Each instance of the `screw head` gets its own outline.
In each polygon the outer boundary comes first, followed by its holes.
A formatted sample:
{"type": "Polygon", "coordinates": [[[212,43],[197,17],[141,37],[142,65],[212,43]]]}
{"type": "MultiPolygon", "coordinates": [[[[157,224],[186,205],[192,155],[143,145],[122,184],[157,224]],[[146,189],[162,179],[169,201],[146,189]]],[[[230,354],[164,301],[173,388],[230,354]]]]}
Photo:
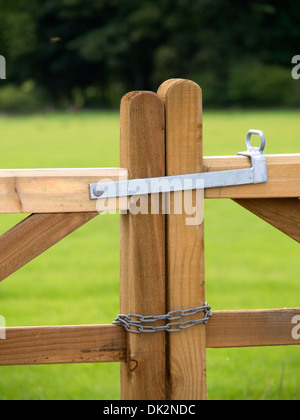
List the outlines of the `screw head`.
{"type": "Polygon", "coordinates": [[[104,193],[104,191],[102,190],[97,189],[97,188],[96,186],[93,190],[93,194],[97,197],[101,197],[104,193]]]}

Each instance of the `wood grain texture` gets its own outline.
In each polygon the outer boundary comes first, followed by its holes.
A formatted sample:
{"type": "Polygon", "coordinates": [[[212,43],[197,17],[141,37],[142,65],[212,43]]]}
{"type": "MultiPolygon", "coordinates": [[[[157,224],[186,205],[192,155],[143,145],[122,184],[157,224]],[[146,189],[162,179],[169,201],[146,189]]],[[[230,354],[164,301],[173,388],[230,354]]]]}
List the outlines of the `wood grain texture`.
{"type": "Polygon", "coordinates": [[[219,311],[215,311],[207,326],[207,348],[213,348],[242,347],[270,346],[295,345],[300,345],[300,308],[294,308],[292,309],[277,309],[255,310],[219,311]]]}
{"type": "Polygon", "coordinates": [[[85,326],[58,326],[36,327],[11,327],[6,329],[6,340],[0,340],[0,365],[26,365],[49,364],[80,363],[119,362],[126,360],[126,332],[122,327],[115,325],[89,325],[85,326]]]}
{"type": "MultiPolygon", "coordinates": [[[[127,178],[127,170],[119,168],[105,169],[47,169],[25,170],[0,170],[0,214],[11,213],[50,213],[73,212],[87,212],[96,211],[97,200],[90,200],[88,184],[108,179],[114,181],[127,178]]],[[[205,198],[230,198],[234,199],[245,198],[269,198],[300,197],[300,154],[294,155],[267,155],[267,160],[269,181],[265,184],[227,187],[209,189],[205,189],[205,198]]],[[[222,157],[204,157],[204,172],[235,169],[250,168],[250,159],[242,156],[226,156],[222,157]]],[[[117,210],[128,210],[128,203],[126,199],[122,199],[120,203],[117,199],[117,210]]]]}
{"type": "Polygon", "coordinates": [[[51,213],[74,212],[93,212],[97,211],[97,200],[90,200],[89,184],[108,180],[115,181],[126,178],[127,174],[126,170],[118,168],[109,168],[105,169],[98,168],[94,169],[47,169],[25,170],[0,170],[0,213],[51,213]]]}
{"type": "MultiPolygon", "coordinates": [[[[6,340],[0,340],[0,366],[75,363],[125,362],[127,357],[127,333],[122,327],[114,325],[83,325],[81,326],[15,327],[6,328],[6,340]]],[[[293,308],[289,309],[240,310],[232,311],[215,311],[206,328],[207,348],[221,348],[244,347],[300,345],[300,308],[293,308]]]]}
{"type": "MultiPolygon", "coordinates": [[[[205,190],[205,198],[230,198],[234,199],[255,198],[283,198],[300,197],[300,154],[292,154],[290,155],[267,155],[268,182],[267,183],[208,189],[205,190]]],[[[251,168],[250,158],[241,156],[226,156],[222,157],[204,157],[204,171],[207,172],[251,168]]]]}
{"type": "MultiPolygon", "coordinates": [[[[121,215],[120,248],[120,289],[121,313],[133,313],[145,315],[160,315],[165,313],[165,216],[161,214],[133,214],[129,213],[121,215]]],[[[136,178],[165,176],[164,107],[157,95],[151,92],[131,92],[124,97],[121,104],[121,166],[128,168],[129,179],[136,178]]],[[[123,363],[121,367],[121,398],[127,400],[162,400],[166,398],[165,391],[165,333],[160,334],[128,334],[128,350],[127,363],[123,363]]]]}
{"type": "MultiPolygon", "coordinates": [[[[202,93],[200,87],[191,81],[179,79],[166,81],[157,92],[165,103],[166,115],[166,151],[167,175],[190,174],[203,171],[202,113],[202,93]]],[[[193,226],[188,226],[186,221],[188,216],[183,210],[183,214],[176,214],[172,213],[174,202],[177,197],[172,193],[170,197],[171,209],[171,214],[167,216],[167,272],[168,276],[167,293],[168,311],[193,308],[205,305],[204,244],[204,224],[193,226]]],[[[204,325],[200,325],[181,332],[168,335],[168,399],[175,400],[195,400],[206,399],[206,334],[204,325]]],[[[192,196],[195,201],[195,190],[192,196]]],[[[200,205],[203,206],[203,198],[200,205]]]]}
{"type": "Polygon", "coordinates": [[[235,202],[270,224],[293,239],[299,243],[300,241],[300,200],[297,198],[285,198],[281,199],[245,199],[235,200],[235,202]]]}
{"type": "Polygon", "coordinates": [[[87,213],[72,213],[50,214],[35,214],[31,215],[4,234],[0,236],[0,282],[7,277],[44,252],[65,237],[98,215],[98,213],[92,212],[87,213]]]}

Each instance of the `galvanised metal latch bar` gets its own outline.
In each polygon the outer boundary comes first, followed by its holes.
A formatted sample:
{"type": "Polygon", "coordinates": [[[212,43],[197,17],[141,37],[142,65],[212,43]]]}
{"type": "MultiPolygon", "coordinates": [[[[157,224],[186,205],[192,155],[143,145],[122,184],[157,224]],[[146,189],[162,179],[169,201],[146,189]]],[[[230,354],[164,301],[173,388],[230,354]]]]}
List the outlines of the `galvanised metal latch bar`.
{"type": "Polygon", "coordinates": [[[113,182],[90,184],[90,195],[91,199],[100,199],[133,196],[138,196],[148,194],[166,193],[170,192],[231,186],[264,183],[268,181],[266,157],[264,152],[265,146],[265,137],[263,132],[259,130],[250,130],[247,134],[246,141],[247,151],[238,153],[238,155],[247,156],[251,158],[252,167],[248,169],[243,169],[212,172],[151,178],[127,180],[123,180],[118,182],[113,182]],[[251,135],[260,135],[261,144],[259,148],[251,146],[251,135]]]}

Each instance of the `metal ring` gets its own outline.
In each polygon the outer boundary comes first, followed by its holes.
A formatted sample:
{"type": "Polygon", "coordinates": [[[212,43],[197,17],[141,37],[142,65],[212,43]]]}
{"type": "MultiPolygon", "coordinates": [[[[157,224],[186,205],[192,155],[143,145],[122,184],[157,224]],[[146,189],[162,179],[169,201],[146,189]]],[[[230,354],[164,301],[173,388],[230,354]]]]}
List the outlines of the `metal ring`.
{"type": "Polygon", "coordinates": [[[255,149],[260,150],[258,151],[263,152],[265,148],[265,137],[264,133],[260,130],[255,130],[251,129],[253,130],[249,130],[246,137],[246,143],[248,151],[255,149]],[[251,136],[253,135],[259,135],[261,140],[261,143],[260,148],[255,148],[251,146],[251,136]]]}

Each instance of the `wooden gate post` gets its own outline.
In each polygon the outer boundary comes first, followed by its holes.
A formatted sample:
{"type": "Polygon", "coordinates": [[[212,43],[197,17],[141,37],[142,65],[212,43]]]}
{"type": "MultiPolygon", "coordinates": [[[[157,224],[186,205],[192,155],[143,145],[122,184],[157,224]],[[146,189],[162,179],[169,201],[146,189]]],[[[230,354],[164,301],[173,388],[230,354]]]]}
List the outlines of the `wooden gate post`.
{"type": "MultiPolygon", "coordinates": [[[[166,82],[159,88],[158,94],[164,102],[166,115],[166,169],[167,175],[191,174],[203,171],[202,118],[202,92],[199,86],[190,80],[174,79],[166,82]]],[[[182,310],[199,307],[205,305],[204,266],[204,224],[194,225],[188,225],[187,220],[188,214],[173,214],[174,192],[170,198],[170,206],[171,212],[167,219],[167,311],[182,310]]],[[[167,379],[167,398],[173,400],[206,399],[206,335],[205,326],[201,324],[183,331],[168,334],[168,347],[167,362],[169,375],[167,379]]],[[[204,191],[200,205],[203,211],[204,191]]],[[[195,191],[193,191],[193,201],[195,198],[195,191]]]]}
{"type": "MultiPolygon", "coordinates": [[[[165,217],[162,213],[158,214],[129,214],[121,215],[120,248],[120,290],[121,314],[161,315],[166,313],[165,296],[165,217]]],[[[157,177],[165,175],[165,138],[164,107],[162,102],[156,94],[151,92],[131,92],[124,97],[121,104],[121,167],[127,168],[129,172],[129,179],[138,178],[157,177]]],[[[166,398],[165,387],[165,332],[152,334],[146,333],[141,334],[127,333],[127,363],[121,363],[121,398],[128,400],[162,400],[166,398]]]]}

